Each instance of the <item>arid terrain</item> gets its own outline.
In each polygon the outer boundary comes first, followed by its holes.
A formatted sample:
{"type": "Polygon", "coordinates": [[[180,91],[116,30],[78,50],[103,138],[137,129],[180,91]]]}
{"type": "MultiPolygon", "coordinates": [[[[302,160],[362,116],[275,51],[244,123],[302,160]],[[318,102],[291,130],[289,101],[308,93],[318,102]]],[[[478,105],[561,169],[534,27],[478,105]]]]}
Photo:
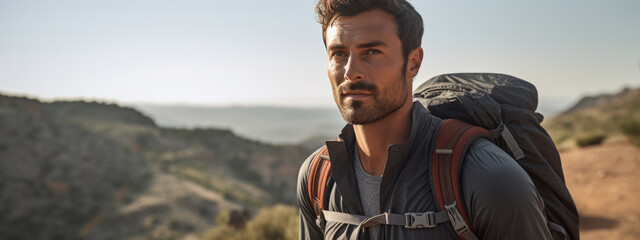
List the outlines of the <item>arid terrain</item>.
{"type": "MultiPolygon", "coordinates": [[[[72,101],[42,102],[36,99],[0,95],[0,147],[0,239],[204,239],[208,240],[257,239],[296,239],[297,209],[293,205],[295,201],[295,181],[300,163],[315,147],[292,145],[275,145],[240,137],[228,129],[177,129],[158,126],[152,119],[131,108],[96,102],[72,101]]],[[[619,93],[586,98],[573,110],[547,120],[543,124],[559,147],[567,183],[581,215],[581,239],[640,239],[640,204],[636,204],[640,190],[640,89],[625,89],[619,93]]]]}
{"type": "Polygon", "coordinates": [[[580,225],[581,239],[586,240],[614,239],[623,240],[640,239],[640,206],[638,202],[640,195],[640,150],[630,144],[623,141],[617,141],[613,143],[605,143],[601,145],[563,150],[561,154],[566,181],[578,208],[580,215],[580,225]]]}

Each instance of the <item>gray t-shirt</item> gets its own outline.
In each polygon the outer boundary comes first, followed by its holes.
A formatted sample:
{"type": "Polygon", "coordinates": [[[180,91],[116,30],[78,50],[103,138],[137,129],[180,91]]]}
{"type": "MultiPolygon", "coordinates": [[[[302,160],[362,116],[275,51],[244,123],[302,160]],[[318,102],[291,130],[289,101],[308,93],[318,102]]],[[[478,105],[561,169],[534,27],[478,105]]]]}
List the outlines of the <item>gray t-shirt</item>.
{"type": "MultiPolygon", "coordinates": [[[[377,176],[367,173],[364,169],[359,158],[357,148],[354,152],[356,178],[360,194],[361,201],[365,215],[368,216],[372,216],[380,214],[380,187],[382,179],[382,175],[377,176]]],[[[366,239],[376,240],[379,232],[380,226],[369,227],[368,234],[368,238],[366,239]]]]}

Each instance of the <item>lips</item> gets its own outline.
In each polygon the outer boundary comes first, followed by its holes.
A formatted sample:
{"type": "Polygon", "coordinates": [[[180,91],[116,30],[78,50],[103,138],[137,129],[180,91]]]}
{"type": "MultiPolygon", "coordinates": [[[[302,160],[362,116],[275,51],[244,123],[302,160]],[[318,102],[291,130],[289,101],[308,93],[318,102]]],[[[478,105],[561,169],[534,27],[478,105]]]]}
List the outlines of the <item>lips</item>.
{"type": "Polygon", "coordinates": [[[347,100],[349,99],[354,100],[358,100],[366,98],[371,96],[373,95],[369,92],[365,91],[349,91],[341,94],[343,99],[347,100]]]}
{"type": "Polygon", "coordinates": [[[354,90],[350,91],[344,92],[342,94],[343,96],[358,95],[371,95],[371,92],[362,90],[354,90]]]}

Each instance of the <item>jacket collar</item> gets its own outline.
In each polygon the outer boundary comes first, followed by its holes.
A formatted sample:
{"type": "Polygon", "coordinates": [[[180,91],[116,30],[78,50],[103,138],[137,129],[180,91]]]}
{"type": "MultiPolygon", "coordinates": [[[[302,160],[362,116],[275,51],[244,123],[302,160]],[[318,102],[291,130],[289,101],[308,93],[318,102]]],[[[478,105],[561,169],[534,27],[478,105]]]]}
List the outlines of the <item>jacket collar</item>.
{"type": "MultiPolygon", "coordinates": [[[[350,212],[360,214],[364,213],[362,206],[354,169],[354,154],[356,139],[352,124],[348,124],[343,128],[339,141],[327,141],[326,145],[329,151],[332,166],[331,171],[332,176],[350,212]]],[[[381,184],[380,205],[383,209],[392,196],[393,188],[397,180],[398,175],[410,153],[415,149],[414,143],[417,135],[424,132],[426,127],[430,125],[431,117],[427,110],[418,102],[414,102],[412,110],[412,124],[409,137],[407,141],[403,143],[389,145],[387,151],[387,161],[385,167],[381,184]]],[[[393,130],[394,126],[389,126],[389,129],[393,130]]]]}

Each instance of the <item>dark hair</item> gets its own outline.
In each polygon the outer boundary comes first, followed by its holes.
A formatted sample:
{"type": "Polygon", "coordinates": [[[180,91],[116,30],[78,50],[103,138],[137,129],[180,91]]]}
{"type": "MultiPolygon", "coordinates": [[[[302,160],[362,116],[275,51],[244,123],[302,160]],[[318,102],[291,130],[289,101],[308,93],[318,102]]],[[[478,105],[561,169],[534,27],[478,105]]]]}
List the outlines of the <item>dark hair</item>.
{"type": "Polygon", "coordinates": [[[326,47],[326,41],[325,34],[328,27],[338,16],[354,16],[366,11],[377,9],[382,10],[393,16],[397,24],[398,34],[402,44],[402,48],[405,61],[405,66],[409,53],[413,50],[421,46],[421,41],[424,29],[422,17],[407,0],[319,0],[316,9],[317,17],[322,26],[322,32],[323,40],[326,47]]]}

